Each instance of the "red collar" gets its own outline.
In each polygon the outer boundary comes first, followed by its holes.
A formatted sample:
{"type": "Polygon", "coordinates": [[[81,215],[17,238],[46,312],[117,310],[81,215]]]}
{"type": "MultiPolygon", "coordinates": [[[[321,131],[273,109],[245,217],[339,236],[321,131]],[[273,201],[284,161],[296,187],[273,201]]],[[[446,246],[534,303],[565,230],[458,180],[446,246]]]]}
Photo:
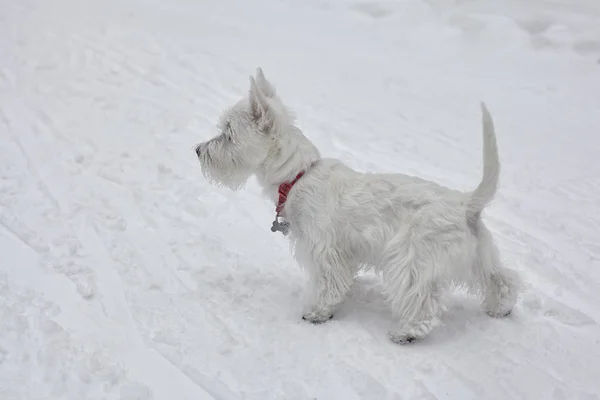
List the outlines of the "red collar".
{"type": "Polygon", "coordinates": [[[305,173],[305,171],[300,171],[297,175],[295,179],[290,182],[285,182],[279,185],[278,193],[279,197],[276,209],[277,216],[279,216],[285,204],[288,195],[290,191],[294,185],[305,173]]]}

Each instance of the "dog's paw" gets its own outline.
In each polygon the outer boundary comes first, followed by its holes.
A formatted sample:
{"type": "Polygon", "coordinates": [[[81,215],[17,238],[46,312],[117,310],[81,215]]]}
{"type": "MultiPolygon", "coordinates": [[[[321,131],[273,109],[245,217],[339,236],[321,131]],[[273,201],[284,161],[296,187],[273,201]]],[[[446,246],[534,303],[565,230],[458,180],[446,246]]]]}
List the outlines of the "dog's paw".
{"type": "Polygon", "coordinates": [[[423,321],[416,323],[409,323],[402,326],[399,329],[388,332],[388,336],[394,343],[401,344],[407,344],[420,341],[426,338],[434,328],[440,324],[439,318],[434,318],[429,320],[423,321]]]}
{"type": "Polygon", "coordinates": [[[512,313],[512,309],[507,310],[509,311],[495,311],[487,310],[486,313],[489,316],[495,318],[501,318],[506,317],[512,313]]]}
{"type": "Polygon", "coordinates": [[[416,342],[422,340],[422,338],[418,338],[414,336],[405,334],[400,334],[393,332],[388,332],[388,335],[392,342],[396,343],[397,344],[408,344],[416,342]]]}
{"type": "Polygon", "coordinates": [[[496,318],[501,318],[506,317],[512,313],[514,302],[512,299],[503,298],[498,301],[492,302],[491,304],[487,303],[484,308],[487,315],[496,318]]]}
{"type": "Polygon", "coordinates": [[[334,315],[330,313],[317,310],[314,310],[303,315],[302,319],[310,322],[314,324],[320,324],[326,322],[331,319],[334,315]]]}

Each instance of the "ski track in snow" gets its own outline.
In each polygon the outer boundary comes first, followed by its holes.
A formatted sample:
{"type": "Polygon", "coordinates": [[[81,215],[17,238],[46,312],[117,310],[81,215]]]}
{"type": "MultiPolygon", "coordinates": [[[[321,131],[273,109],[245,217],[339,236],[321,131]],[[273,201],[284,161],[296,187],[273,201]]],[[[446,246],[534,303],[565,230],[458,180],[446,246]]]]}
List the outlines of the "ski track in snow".
{"type": "Polygon", "coordinates": [[[600,398],[600,240],[600,139],[600,6],[592,0],[483,1],[429,0],[406,2],[330,0],[289,1],[125,1],[25,0],[3,3],[0,9],[0,374],[0,396],[3,400],[68,399],[549,399],[590,400],[600,398]],[[427,341],[409,346],[393,345],[385,334],[393,319],[384,301],[377,277],[359,276],[352,294],[331,322],[316,327],[301,320],[304,276],[292,260],[286,241],[268,230],[274,212],[252,180],[244,192],[232,193],[211,186],[202,178],[192,148],[213,135],[217,114],[247,90],[248,76],[260,65],[298,116],[298,124],[326,155],[338,157],[359,170],[405,172],[468,191],[477,184],[481,168],[479,100],[486,101],[495,119],[503,168],[500,192],[485,216],[499,243],[505,262],[520,271],[525,282],[524,293],[509,319],[487,318],[475,298],[449,292],[444,323],[427,341]]]}

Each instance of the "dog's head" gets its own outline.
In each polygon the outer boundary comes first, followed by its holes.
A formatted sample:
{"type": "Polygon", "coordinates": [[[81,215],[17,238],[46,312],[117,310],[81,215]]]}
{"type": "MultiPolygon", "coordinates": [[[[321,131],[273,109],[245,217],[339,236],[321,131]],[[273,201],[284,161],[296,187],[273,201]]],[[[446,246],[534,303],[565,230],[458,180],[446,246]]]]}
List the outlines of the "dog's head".
{"type": "Polygon", "coordinates": [[[202,171],[209,182],[236,190],[242,187],[248,179],[265,160],[276,145],[284,131],[285,126],[291,124],[292,116],[285,108],[276,94],[274,87],[268,82],[260,68],[257,68],[256,77],[250,77],[250,88],[247,96],[228,109],[221,115],[217,126],[218,134],[211,139],[198,145],[195,150],[201,165],[202,171]]]}

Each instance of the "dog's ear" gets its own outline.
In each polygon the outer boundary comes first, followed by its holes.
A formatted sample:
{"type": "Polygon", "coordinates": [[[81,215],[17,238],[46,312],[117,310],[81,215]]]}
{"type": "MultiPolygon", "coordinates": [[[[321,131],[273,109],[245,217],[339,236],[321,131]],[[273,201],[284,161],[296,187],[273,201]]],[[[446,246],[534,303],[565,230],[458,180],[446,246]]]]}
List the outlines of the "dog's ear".
{"type": "Polygon", "coordinates": [[[259,127],[260,131],[267,132],[273,125],[275,115],[267,99],[258,86],[254,78],[250,76],[250,83],[249,102],[250,112],[252,117],[259,127]]]}
{"type": "Polygon", "coordinates": [[[262,68],[258,67],[256,71],[256,81],[257,85],[262,92],[266,97],[273,97],[277,94],[276,93],[274,86],[267,80],[262,70],[262,68]]]}

